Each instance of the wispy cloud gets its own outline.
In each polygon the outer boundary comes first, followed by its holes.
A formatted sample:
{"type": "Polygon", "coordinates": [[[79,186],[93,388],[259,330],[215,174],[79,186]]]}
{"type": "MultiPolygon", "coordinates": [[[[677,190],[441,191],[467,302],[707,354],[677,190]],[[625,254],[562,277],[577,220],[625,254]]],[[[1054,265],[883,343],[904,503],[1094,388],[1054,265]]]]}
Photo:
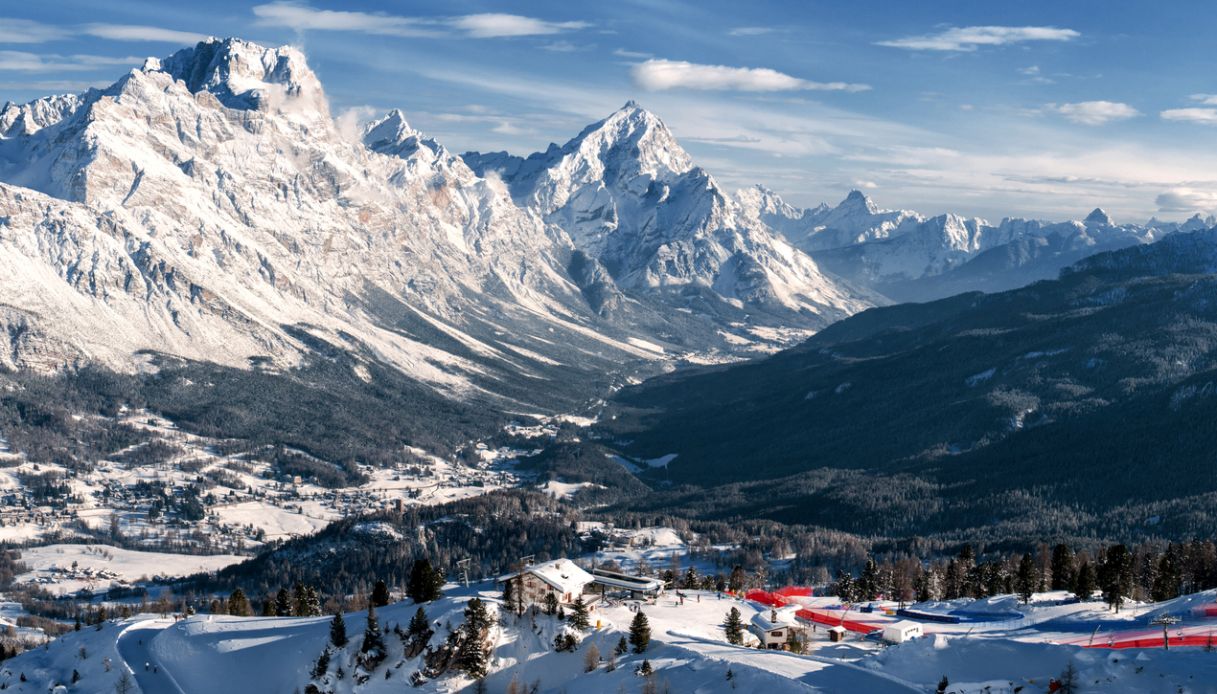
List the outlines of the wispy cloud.
{"type": "Polygon", "coordinates": [[[568,41],[561,40],[548,43],[541,46],[543,50],[560,53],[572,53],[589,49],[593,47],[592,45],[581,45],[568,41]]]}
{"type": "Polygon", "coordinates": [[[498,13],[485,13],[453,18],[449,21],[452,26],[467,33],[471,37],[480,38],[511,37],[554,34],[566,31],[586,28],[590,24],[580,21],[552,22],[524,16],[498,13]]]}
{"type": "Polygon", "coordinates": [[[1125,103],[1101,100],[1049,105],[1048,109],[1060,114],[1070,121],[1085,125],[1102,125],[1110,122],[1126,120],[1141,115],[1139,111],[1125,103]]]}
{"type": "Polygon", "coordinates": [[[819,82],[802,79],[768,68],[749,68],[699,64],[661,59],[651,59],[633,66],[632,75],[636,84],[649,91],[661,91],[673,89],[690,89],[699,90],[765,92],[803,90],[845,91],[854,92],[870,89],[869,85],[840,82],[819,82]]]}
{"type": "Polygon", "coordinates": [[[46,72],[90,70],[101,67],[120,65],[139,65],[144,59],[132,56],[120,57],[81,54],[66,56],[18,51],[2,50],[0,54],[0,71],[25,72],[46,72]]]}
{"type": "Polygon", "coordinates": [[[1167,109],[1160,112],[1160,116],[1163,120],[1188,122],[1206,125],[1217,125],[1217,108],[1188,107],[1190,108],[1167,109]]]}
{"type": "Polygon", "coordinates": [[[773,33],[776,29],[772,27],[758,26],[746,26],[731,29],[727,35],[738,37],[757,36],[773,33]]]}
{"type": "Polygon", "coordinates": [[[585,28],[591,25],[581,21],[550,21],[526,16],[502,13],[482,13],[443,18],[425,18],[355,11],[317,9],[304,4],[283,2],[276,2],[254,6],[253,11],[260,24],[289,27],[297,31],[344,31],[403,37],[438,37],[454,35],[476,38],[493,38],[550,35],[585,28]]]}
{"type": "Polygon", "coordinates": [[[1208,94],[1201,93],[1197,94],[1192,94],[1189,98],[1194,101],[1197,101],[1205,105],[1217,105],[1217,95],[1213,94],[1208,94]]]}
{"type": "Polygon", "coordinates": [[[42,43],[67,37],[71,33],[62,28],[30,20],[4,17],[0,19],[0,43],[15,44],[29,44],[42,43]]]}
{"type": "Polygon", "coordinates": [[[645,59],[653,57],[653,55],[649,53],[622,49],[618,48],[613,51],[613,55],[619,57],[630,59],[645,59]]]}
{"type": "Polygon", "coordinates": [[[152,26],[140,25],[112,24],[97,23],[86,25],[83,30],[85,34],[101,38],[112,40],[158,42],[184,44],[195,43],[208,38],[201,34],[152,26]]]}
{"type": "Polygon", "coordinates": [[[1043,74],[1042,71],[1038,65],[1032,65],[1018,70],[1025,78],[1023,82],[1029,84],[1039,84],[1043,85],[1054,84],[1055,80],[1043,74]]]}
{"type": "Polygon", "coordinates": [[[983,46],[998,46],[1033,41],[1067,41],[1080,37],[1080,33],[1071,29],[1052,27],[1024,26],[1020,27],[1008,26],[971,26],[969,27],[952,27],[938,33],[906,37],[878,42],[878,45],[913,50],[971,52],[983,46]]]}
{"type": "Polygon", "coordinates": [[[358,32],[371,34],[406,37],[424,37],[441,35],[440,31],[420,19],[377,13],[315,9],[304,4],[278,2],[254,6],[252,10],[259,24],[287,27],[297,31],[313,30],[358,32]]]}

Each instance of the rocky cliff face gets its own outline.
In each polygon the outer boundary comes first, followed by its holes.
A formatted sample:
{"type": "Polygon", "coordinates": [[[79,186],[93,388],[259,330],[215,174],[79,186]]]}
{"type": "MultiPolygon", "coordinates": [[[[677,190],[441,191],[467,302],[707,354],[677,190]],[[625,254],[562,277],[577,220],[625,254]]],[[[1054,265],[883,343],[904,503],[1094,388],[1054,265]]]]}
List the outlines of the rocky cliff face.
{"type": "Polygon", "coordinates": [[[321,345],[390,364],[451,394],[495,392],[506,378],[555,378],[610,371],[660,354],[729,351],[742,344],[719,333],[723,327],[745,337],[745,349],[760,341],[736,315],[675,312],[670,299],[645,290],[692,283],[736,303],[777,301],[812,328],[867,304],[828,283],[812,292],[797,284],[814,273],[814,263],[762,230],[741,230],[732,222],[733,206],[649,116],[636,109],[607,128],[591,127],[564,160],[566,179],[532,167],[536,205],[519,205],[500,180],[485,179],[435,141],[413,130],[397,110],[352,136],[332,120],[321,85],[299,52],[232,39],[207,41],[132,71],[106,89],[6,106],[0,113],[0,315],[3,365],[52,369],[95,361],[124,371],[147,366],[140,354],[159,353],[238,366],[288,367],[321,345]],[[632,241],[616,230],[620,216],[641,222],[632,241]],[[625,193],[621,206],[580,203],[625,193]]]}
{"type": "Polygon", "coordinates": [[[816,328],[868,305],[866,301],[821,272],[814,261],[794,247],[724,191],[709,173],[696,166],[659,118],[632,102],[593,125],[565,144],[522,158],[500,153],[462,155],[477,172],[502,176],[517,202],[567,231],[576,247],[599,261],[622,289],[651,296],[696,294],[708,302],[781,316],[791,325],[816,328]]]}

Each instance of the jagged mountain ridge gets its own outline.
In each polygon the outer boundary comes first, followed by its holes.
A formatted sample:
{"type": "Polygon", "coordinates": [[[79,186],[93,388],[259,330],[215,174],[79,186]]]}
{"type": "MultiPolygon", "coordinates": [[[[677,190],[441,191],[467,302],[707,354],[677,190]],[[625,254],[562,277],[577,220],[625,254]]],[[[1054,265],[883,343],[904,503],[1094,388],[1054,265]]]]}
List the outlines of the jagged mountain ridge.
{"type": "Polygon", "coordinates": [[[1051,222],[1006,217],[996,225],[979,218],[968,218],[949,213],[930,218],[908,210],[883,210],[861,191],[853,190],[837,207],[796,208],[762,185],[736,192],[736,197],[749,213],[763,220],[810,254],[824,269],[897,302],[930,300],[968,291],[1001,291],[1056,277],[1060,271],[1088,255],[1153,242],[1172,232],[1202,229],[1205,223],[1198,215],[1181,224],[1153,219],[1145,224],[1117,224],[1105,211],[1097,208],[1081,221],[1051,222]]]}
{"type": "Polygon", "coordinates": [[[632,101],[603,120],[589,126],[570,141],[524,157],[507,154],[466,152],[463,159],[479,174],[496,175],[507,183],[516,202],[566,230],[579,250],[603,266],[618,288],[627,293],[665,294],[677,301],[695,295],[707,301],[783,316],[788,325],[816,328],[859,309],[868,303],[821,272],[814,262],[744,210],[704,169],[697,167],[659,118],[632,101]]]}
{"type": "MultiPolygon", "coordinates": [[[[583,388],[667,353],[728,351],[758,341],[746,319],[744,278],[725,288],[739,304],[730,316],[673,311],[667,300],[651,301],[644,290],[624,294],[594,257],[581,253],[565,230],[515,203],[498,181],[486,180],[433,140],[412,130],[400,112],[392,112],[355,136],[332,120],[320,82],[295,48],[267,48],[237,39],[212,39],[132,71],[108,88],[5,107],[0,113],[0,291],[6,348],[0,352],[0,365],[51,369],[94,362],[125,371],[148,366],[139,353],[159,353],[231,366],[291,367],[321,347],[387,363],[450,394],[502,394],[543,409],[551,395],[536,383],[574,383],[583,388]]],[[[868,304],[829,284],[822,314],[801,313],[801,327],[815,328],[868,304]]],[[[713,259],[737,264],[737,277],[764,274],[740,258],[713,259]]],[[[804,256],[800,269],[815,268],[804,256]]]]}

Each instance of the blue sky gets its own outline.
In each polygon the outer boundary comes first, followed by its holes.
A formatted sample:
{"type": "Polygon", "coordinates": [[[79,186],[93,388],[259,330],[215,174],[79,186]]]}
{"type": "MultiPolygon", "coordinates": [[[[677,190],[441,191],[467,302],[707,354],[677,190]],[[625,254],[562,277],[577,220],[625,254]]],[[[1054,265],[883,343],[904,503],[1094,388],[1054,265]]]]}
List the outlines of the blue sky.
{"type": "Polygon", "coordinates": [[[853,187],[865,189],[881,206],[988,216],[1079,217],[1100,204],[1120,220],[1181,219],[1196,211],[1217,212],[1217,70],[1202,29],[1217,25],[1217,3],[1084,2],[744,2],[649,0],[598,2],[247,2],[170,3],[139,0],[58,0],[52,3],[0,3],[0,100],[27,101],[42,95],[108,84],[147,55],[164,56],[204,35],[238,36],[268,44],[302,47],[326,88],[333,111],[367,117],[397,106],[420,128],[456,151],[502,149],[523,154],[569,138],[632,98],[664,119],[695,159],[730,188],[762,182],[797,204],[836,203],[853,187]]]}

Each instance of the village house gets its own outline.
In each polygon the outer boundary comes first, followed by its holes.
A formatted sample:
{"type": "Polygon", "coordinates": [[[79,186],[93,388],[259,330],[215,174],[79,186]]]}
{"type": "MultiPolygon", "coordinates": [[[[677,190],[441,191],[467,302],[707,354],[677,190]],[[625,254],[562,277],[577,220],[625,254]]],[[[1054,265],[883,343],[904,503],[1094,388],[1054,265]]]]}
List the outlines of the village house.
{"type": "Polygon", "coordinates": [[[807,630],[807,626],[796,619],[797,606],[789,606],[784,608],[758,612],[752,617],[751,624],[752,631],[758,636],[764,648],[778,650],[783,649],[792,638],[805,638],[807,630]]]}
{"type": "Polygon", "coordinates": [[[524,605],[544,605],[547,594],[553,593],[559,604],[572,604],[577,597],[582,596],[587,587],[594,582],[594,577],[568,559],[560,559],[527,566],[518,572],[499,577],[497,581],[500,585],[512,580],[514,590],[519,592],[520,599],[524,605]]]}

